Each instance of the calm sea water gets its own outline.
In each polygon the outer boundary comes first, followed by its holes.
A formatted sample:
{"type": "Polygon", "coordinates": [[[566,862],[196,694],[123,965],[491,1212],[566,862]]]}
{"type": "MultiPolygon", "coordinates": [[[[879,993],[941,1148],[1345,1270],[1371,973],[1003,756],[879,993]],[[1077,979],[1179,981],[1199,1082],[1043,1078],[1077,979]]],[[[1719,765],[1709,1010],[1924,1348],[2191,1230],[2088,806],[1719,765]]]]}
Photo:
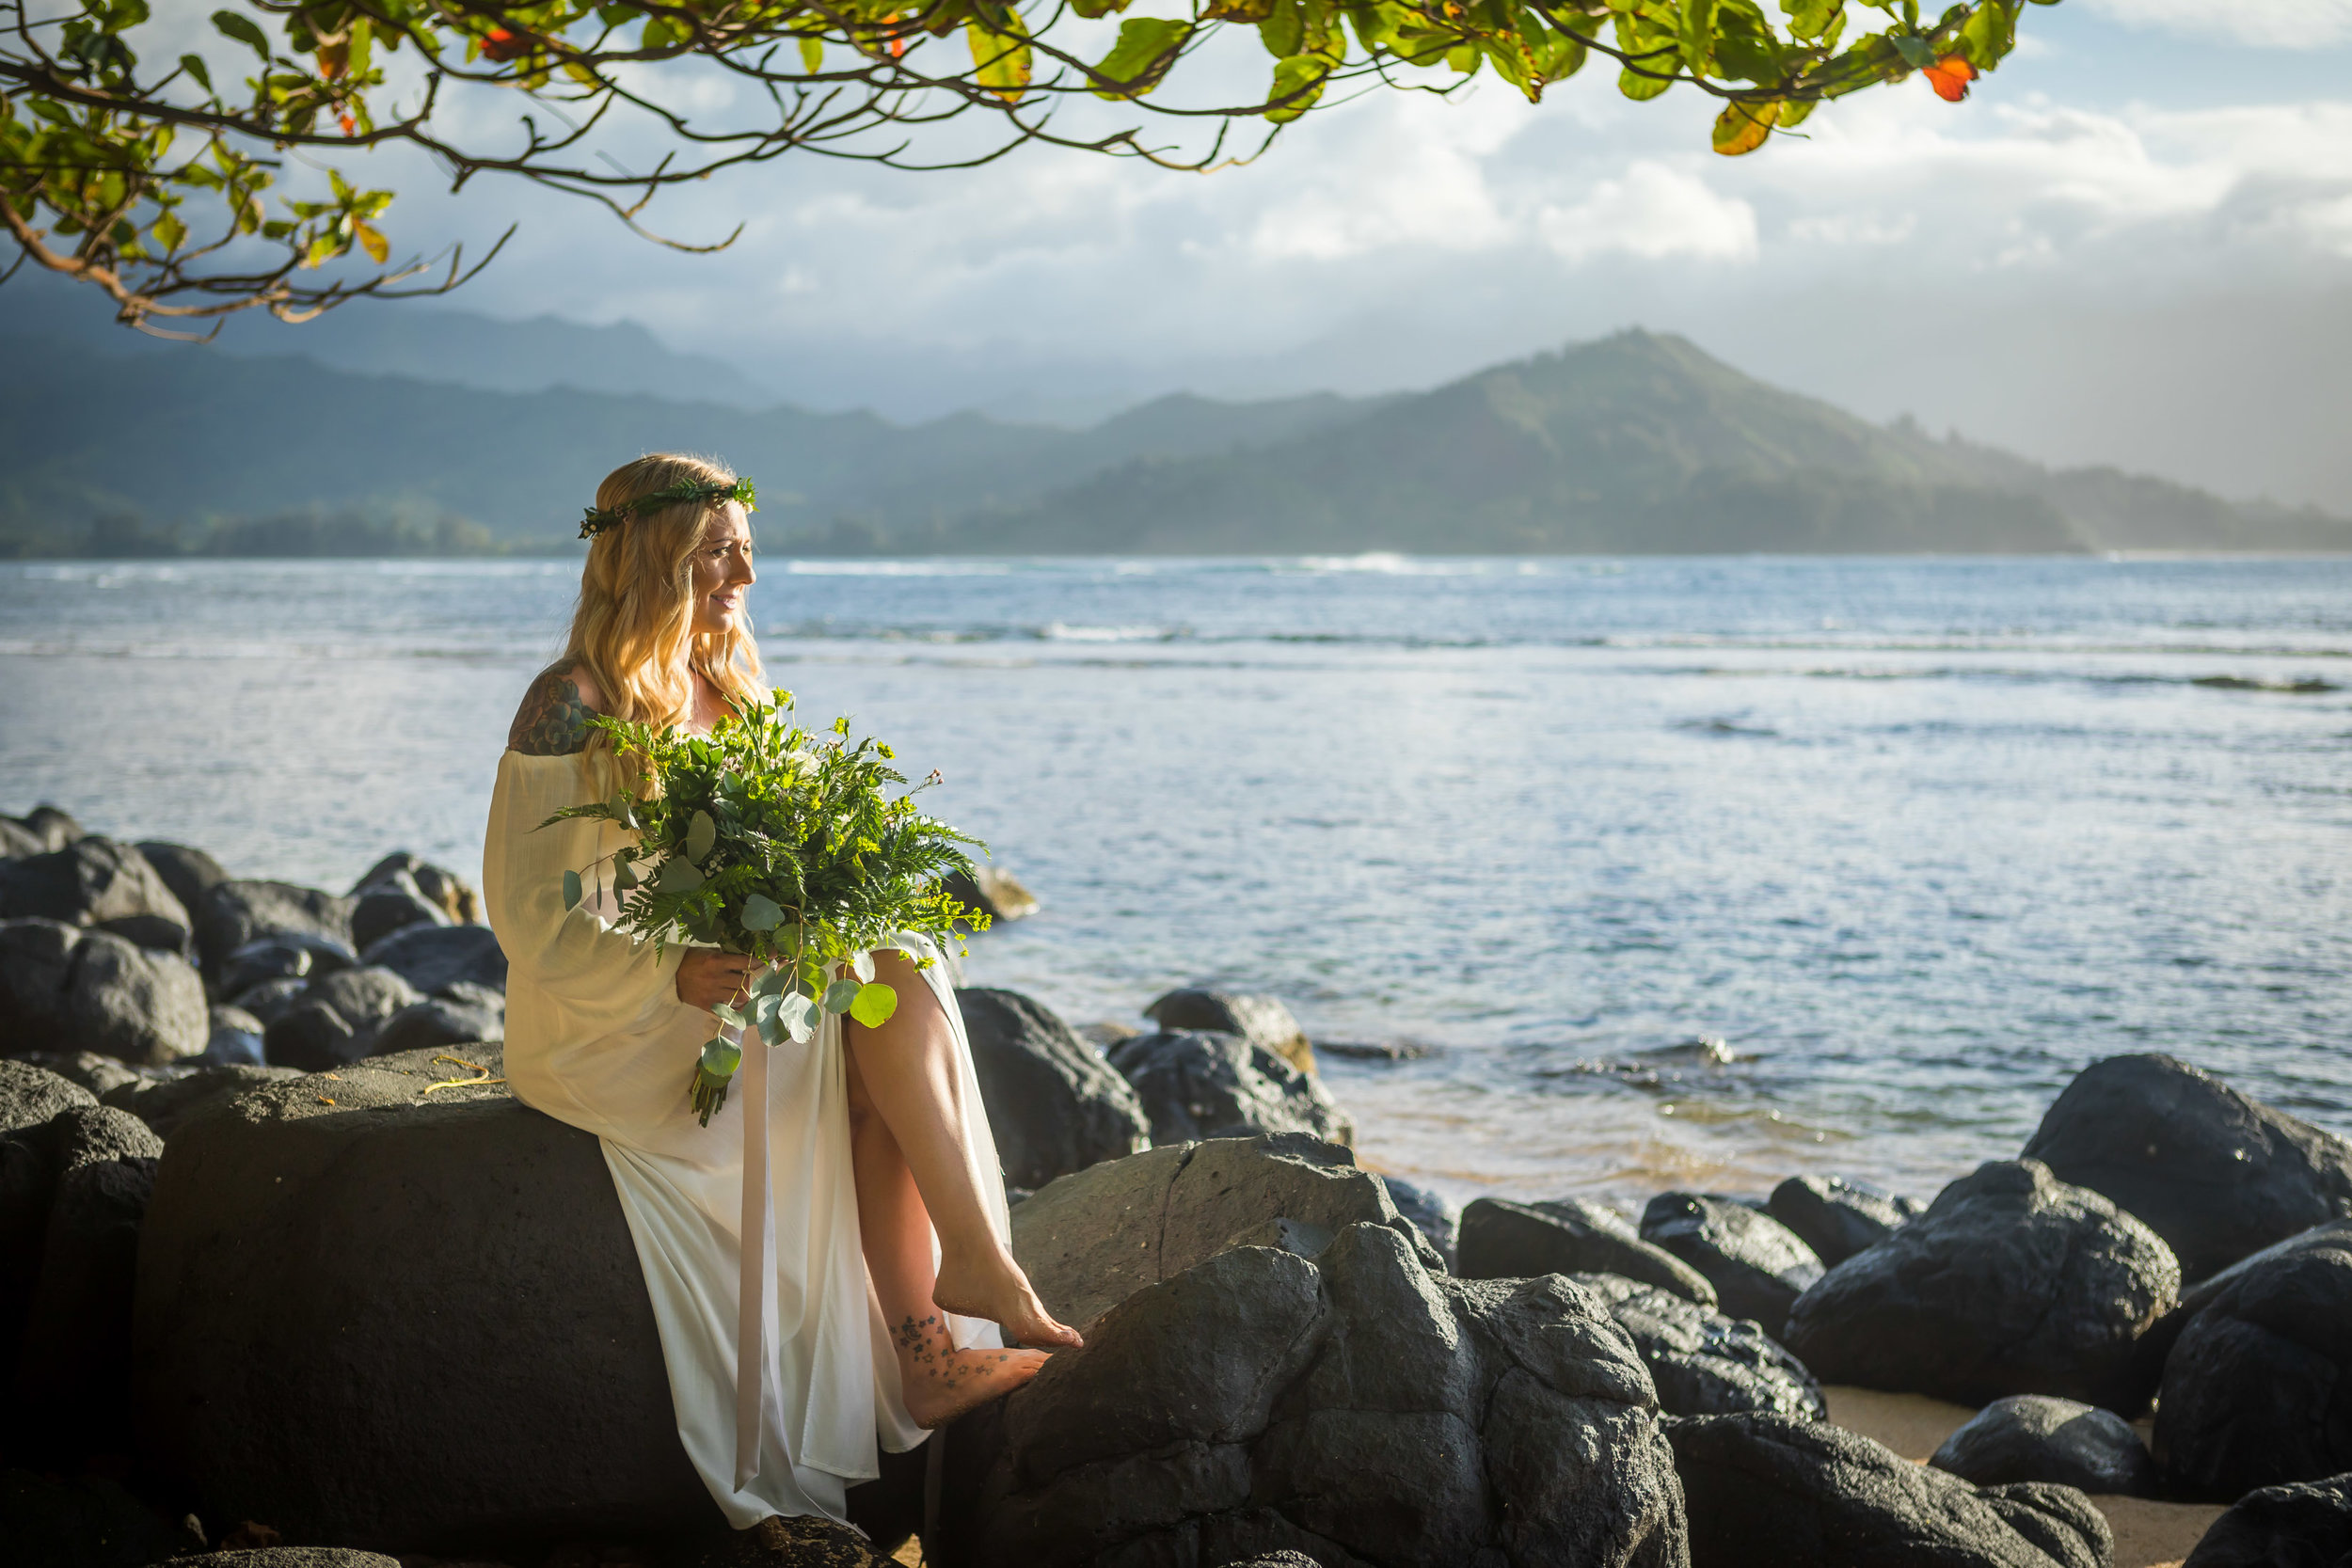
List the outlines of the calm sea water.
{"type": "MultiPolygon", "coordinates": [[[[2352,1120],[2352,561],[1478,561],[1474,560],[769,563],[753,600],[771,673],[819,721],[841,711],[949,777],[937,809],[980,832],[1044,900],[1043,913],[976,942],[970,978],[1034,992],[1073,1021],[1127,1020],[1165,987],[1200,979],[1280,993],[1316,1036],[1431,1047],[1393,1066],[1327,1059],[1327,1079],[1359,1120],[1365,1158],[1449,1191],[1640,1197],[1667,1184],[1751,1191],[1801,1169],[1853,1173],[1925,1196],[1980,1159],[2012,1154],[2067,1076],[2105,1053],[2167,1050],[2341,1132],[2352,1120]]],[[[561,563],[247,563],[0,566],[0,810],[56,800],[95,831],[201,844],[239,873],[341,886],[394,846],[472,869],[497,755],[520,689],[559,646],[576,572],[561,563]]]]}

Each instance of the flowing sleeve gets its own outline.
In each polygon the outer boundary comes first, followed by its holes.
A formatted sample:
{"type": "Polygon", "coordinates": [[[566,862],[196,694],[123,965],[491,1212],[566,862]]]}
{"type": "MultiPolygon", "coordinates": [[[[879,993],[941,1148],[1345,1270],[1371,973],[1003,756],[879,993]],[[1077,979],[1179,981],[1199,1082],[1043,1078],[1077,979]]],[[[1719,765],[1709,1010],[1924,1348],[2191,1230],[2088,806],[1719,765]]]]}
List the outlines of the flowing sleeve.
{"type": "Polygon", "coordinates": [[[553,812],[609,794],[612,766],[604,757],[531,755],[509,750],[501,762],[485,844],[484,888],[488,917],[510,966],[510,989],[535,991],[561,1012],[564,1031],[577,1038],[641,1031],[666,1008],[675,1008],[675,977],[683,948],[672,943],[659,956],[653,944],[613,928],[609,879],[605,894],[566,909],[563,884],[565,870],[582,872],[632,839],[628,831],[596,819],[567,819],[542,826],[553,812]]]}

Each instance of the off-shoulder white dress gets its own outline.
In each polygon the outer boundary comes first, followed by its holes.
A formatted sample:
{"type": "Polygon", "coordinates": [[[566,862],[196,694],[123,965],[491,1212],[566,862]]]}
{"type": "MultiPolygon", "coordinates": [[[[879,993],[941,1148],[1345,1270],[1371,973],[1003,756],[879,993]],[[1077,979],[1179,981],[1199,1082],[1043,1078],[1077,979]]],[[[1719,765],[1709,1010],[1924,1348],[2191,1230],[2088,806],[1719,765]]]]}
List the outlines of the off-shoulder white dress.
{"type": "MultiPolygon", "coordinates": [[[[699,1048],[715,1028],[710,1015],[675,998],[676,944],[663,954],[612,927],[610,895],[566,910],[562,873],[584,868],[634,835],[597,820],[540,825],[557,809],[611,796],[616,769],[600,749],[595,753],[548,757],[508,751],[501,759],[486,834],[483,882],[491,924],[509,962],[504,1067],[514,1093],[532,1108],[598,1135],[638,1253],[659,1328],[683,1448],[731,1524],[742,1528],[768,1515],[844,1517],[846,1485],[878,1475],[878,1446],[902,1452],[924,1439],[900,1400],[898,1362],[864,1263],[851,1164],[841,1021],[829,1015],[813,1041],[767,1053],[764,1117],[755,1096],[756,1040],[726,1104],[702,1127],[690,1105],[689,1086],[699,1048]],[[746,1127],[765,1121],[766,1178],[746,1155],[746,1127]],[[741,1262],[747,1230],[770,1265],[746,1276],[741,1262]],[[755,1375],[738,1380],[754,1338],[749,1325],[760,1324],[755,1375]]],[[[981,1170],[998,1168],[946,963],[925,972],[956,1038],[968,1127],[981,1170]]],[[[959,1347],[1001,1343],[994,1323],[951,1317],[950,1331],[959,1347]]],[[[1002,1191],[991,1194],[994,1225],[1008,1230],[1002,1191]]],[[[918,958],[930,950],[913,936],[903,945],[918,958]]]]}

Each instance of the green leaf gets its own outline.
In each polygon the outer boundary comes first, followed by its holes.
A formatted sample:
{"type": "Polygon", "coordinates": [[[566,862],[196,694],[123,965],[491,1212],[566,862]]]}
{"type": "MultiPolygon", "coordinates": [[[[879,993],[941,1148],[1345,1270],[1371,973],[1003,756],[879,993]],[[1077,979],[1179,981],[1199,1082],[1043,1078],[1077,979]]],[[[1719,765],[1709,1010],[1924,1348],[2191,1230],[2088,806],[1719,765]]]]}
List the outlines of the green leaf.
{"type": "Polygon", "coordinates": [[[795,990],[783,998],[778,1016],[791,1039],[797,1043],[804,1043],[813,1037],[818,1016],[817,1006],[804,995],[795,990]]]}
{"type": "Polygon", "coordinates": [[[722,1002],[707,1009],[712,1015],[727,1025],[739,1028],[747,1022],[745,1015],[730,1003],[722,1002]]]}
{"type": "Polygon", "coordinates": [[[791,984],[789,971],[780,968],[771,968],[763,972],[752,984],[752,991],[756,995],[775,997],[781,997],[791,984]]]}
{"type": "Polygon", "coordinates": [[[849,1010],[862,991],[861,983],[852,978],[841,978],[828,985],[820,1003],[826,1012],[838,1014],[849,1010]]]}
{"type": "Polygon", "coordinates": [[[1816,106],[1815,101],[1794,99],[1782,102],[1775,127],[1784,131],[1792,131],[1806,119],[1816,106]]]}
{"type": "Polygon", "coordinates": [[[185,224],[174,214],[167,212],[151,225],[151,231],[167,255],[178,250],[185,242],[187,231],[185,224]]]}
{"type": "Polygon", "coordinates": [[[266,35],[254,22],[239,13],[224,9],[214,13],[211,20],[217,30],[225,37],[252,48],[266,65],[270,57],[270,48],[266,35]]]}
{"type": "Polygon", "coordinates": [[[208,92],[213,89],[208,68],[200,56],[193,54],[183,54],[180,58],[181,67],[208,92]]]}
{"type": "Polygon", "coordinates": [[[1258,30],[1263,45],[1278,61],[1289,58],[1301,53],[1305,40],[1305,17],[1298,0],[1276,0],[1272,9],[1258,30]]]}
{"type": "Polygon", "coordinates": [[[817,74],[822,71],[824,59],[824,43],[819,38],[803,36],[799,41],[799,49],[804,71],[809,74],[817,74]]]}
{"type": "Polygon", "coordinates": [[[993,32],[977,21],[966,24],[965,33],[975,64],[974,80],[1009,104],[1019,103],[1031,79],[1032,61],[1025,25],[1018,12],[1006,8],[1000,27],[993,32]]]}
{"type": "Polygon", "coordinates": [[[2017,8],[2001,0],[1982,0],[1961,31],[1959,37],[1959,50],[1979,72],[1993,70],[2013,48],[2017,8]]]}
{"type": "Polygon", "coordinates": [[[1640,74],[1629,68],[1620,71],[1619,87],[1622,95],[1629,100],[1644,101],[1657,98],[1668,90],[1673,84],[1669,79],[1640,74]]]}
{"type": "Polygon", "coordinates": [[[888,1021],[897,1010],[898,997],[895,989],[884,983],[873,982],[861,987],[850,1009],[850,1017],[865,1027],[878,1027],[888,1021]]]}
{"type": "Polygon", "coordinates": [[[1682,56],[1695,74],[1710,73],[1714,67],[1717,12],[1721,0],[1680,0],[1679,38],[1682,56]]]}
{"type": "Polygon", "coordinates": [[[1307,55],[1278,61],[1267,101],[1290,99],[1288,103],[1264,110],[1264,118],[1277,124],[1287,123],[1305,114],[1321,98],[1332,63],[1322,55],[1307,55]]]}
{"type": "Polygon", "coordinates": [[[568,910],[579,906],[582,900],[583,891],[582,879],[578,871],[567,869],[564,873],[562,885],[564,907],[568,910]]]}
{"type": "Polygon", "coordinates": [[[657,879],[657,886],[662,893],[673,894],[690,892],[701,887],[706,880],[703,873],[689,860],[683,856],[674,856],[664,863],[657,879]]]}
{"type": "Polygon", "coordinates": [[[1720,154],[1734,157],[1751,151],[1764,143],[1778,117],[1781,106],[1780,101],[1768,101],[1758,103],[1735,101],[1726,105],[1715,122],[1711,137],[1713,150],[1720,154]]]}
{"type": "Polygon", "coordinates": [[[698,809],[693,814],[690,821],[685,848],[686,857],[699,865],[709,854],[716,842],[717,824],[707,812],[698,809]]]}
{"type": "Polygon", "coordinates": [[[641,34],[640,49],[649,51],[666,49],[686,35],[672,27],[668,22],[660,17],[647,17],[641,34]]]}
{"type": "Polygon", "coordinates": [[[1790,31],[1798,40],[1809,41],[1820,40],[1842,11],[1843,0],[1782,0],[1782,9],[1788,19],[1790,31]]]}
{"type": "Polygon", "coordinates": [[[1925,40],[1915,36],[1889,34],[1888,40],[1905,62],[1917,69],[1926,69],[1933,65],[1936,57],[1933,51],[1925,40]]]}
{"type": "Polygon", "coordinates": [[[739,1046],[722,1036],[716,1036],[703,1045],[698,1065],[703,1071],[721,1079],[731,1078],[740,1066],[741,1051],[739,1046]]]}
{"type": "Polygon", "coordinates": [[[1094,69],[1097,74],[1117,83],[1132,84],[1123,90],[1095,89],[1097,96],[1108,100],[1141,97],[1152,91],[1175,57],[1175,51],[1191,33],[1191,25],[1184,20],[1136,18],[1122,21],[1117,43],[1094,69]]]}
{"type": "Polygon", "coordinates": [[[784,919],[784,909],[764,895],[755,893],[747,896],[739,919],[745,929],[755,931],[772,931],[784,919]]]}

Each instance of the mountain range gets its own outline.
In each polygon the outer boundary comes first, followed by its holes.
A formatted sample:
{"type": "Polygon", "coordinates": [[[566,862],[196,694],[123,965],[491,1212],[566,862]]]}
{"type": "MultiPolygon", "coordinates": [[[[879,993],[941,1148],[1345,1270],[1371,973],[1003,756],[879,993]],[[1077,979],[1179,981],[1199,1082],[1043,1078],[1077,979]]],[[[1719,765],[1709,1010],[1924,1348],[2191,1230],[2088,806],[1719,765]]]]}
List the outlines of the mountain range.
{"type": "Polygon", "coordinates": [[[467,353],[425,331],[407,346],[380,341],[358,356],[383,372],[191,347],[130,353],[83,332],[0,339],[14,373],[0,388],[0,554],[187,547],[203,540],[310,537],[409,518],[440,541],[483,536],[505,547],[561,547],[604,471],[643,450],[716,452],[760,483],[762,538],[771,550],[1038,553],[1977,551],[2352,548],[2352,522],[2104,469],[2058,469],[1904,423],[1885,428],[1740,373],[1680,338],[1633,331],[1497,366],[1426,392],[1353,399],[1327,394],[1254,403],[1168,396],[1079,431],[964,415],[908,426],[866,414],[743,406],[745,388],[713,385],[719,373],[630,328],[586,328],[550,320],[505,325],[506,385],[484,385],[485,348],[467,353]],[[293,513],[331,519],[304,531],[249,526],[293,513]]]}

